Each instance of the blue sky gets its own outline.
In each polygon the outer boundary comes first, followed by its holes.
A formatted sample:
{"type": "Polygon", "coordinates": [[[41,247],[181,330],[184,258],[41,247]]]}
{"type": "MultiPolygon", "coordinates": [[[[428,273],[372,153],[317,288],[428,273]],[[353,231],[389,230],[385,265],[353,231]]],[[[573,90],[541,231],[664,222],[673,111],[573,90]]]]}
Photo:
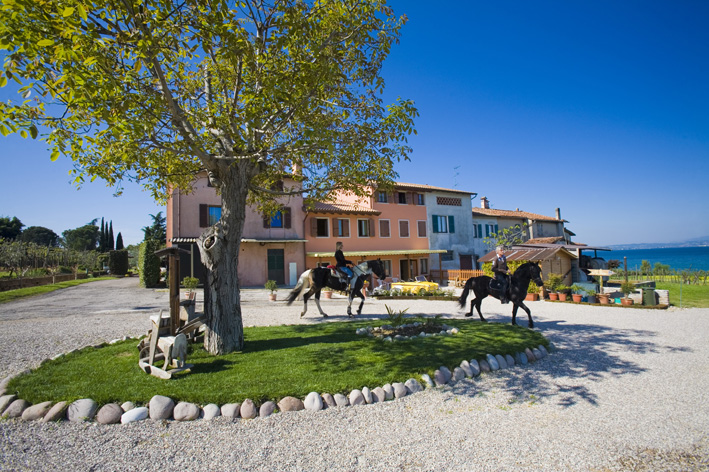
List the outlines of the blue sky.
{"type": "MultiPolygon", "coordinates": [[[[384,69],[387,103],[399,96],[414,99],[421,115],[415,123],[419,134],[410,140],[413,150],[411,161],[396,165],[401,181],[461,189],[479,194],[472,204],[479,207],[479,196],[487,196],[493,208],[528,211],[552,216],[557,206],[579,242],[597,245],[649,242],[671,242],[709,235],[709,207],[705,192],[709,170],[709,1],[555,1],[451,2],[445,7],[422,1],[393,0],[394,12],[409,16],[399,44],[394,47],[384,69]]],[[[119,199],[98,180],[77,191],[69,182],[70,162],[63,158],[52,163],[43,144],[15,136],[1,139],[0,164],[4,177],[0,186],[0,216],[18,216],[26,225],[46,226],[58,233],[103,216],[113,220],[115,232],[121,231],[127,243],[139,242],[151,215],[165,209],[152,202],[150,195],[129,184],[119,199]]],[[[0,99],[8,93],[0,89],[0,99]]]]}

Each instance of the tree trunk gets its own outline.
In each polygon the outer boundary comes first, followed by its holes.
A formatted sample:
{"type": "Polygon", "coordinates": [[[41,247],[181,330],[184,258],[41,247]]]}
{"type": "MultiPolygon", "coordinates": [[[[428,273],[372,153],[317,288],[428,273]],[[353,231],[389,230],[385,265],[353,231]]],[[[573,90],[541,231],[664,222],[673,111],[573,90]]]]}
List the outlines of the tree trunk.
{"type": "Polygon", "coordinates": [[[240,292],[238,280],[238,263],[241,239],[244,229],[248,184],[254,172],[254,165],[247,161],[237,161],[236,163],[219,165],[214,174],[219,180],[222,199],[222,209],[221,220],[204,232],[198,241],[202,261],[207,269],[207,281],[205,287],[205,301],[204,308],[207,329],[205,334],[204,347],[210,354],[219,355],[242,349],[244,344],[242,316],[240,304],[240,292]]]}

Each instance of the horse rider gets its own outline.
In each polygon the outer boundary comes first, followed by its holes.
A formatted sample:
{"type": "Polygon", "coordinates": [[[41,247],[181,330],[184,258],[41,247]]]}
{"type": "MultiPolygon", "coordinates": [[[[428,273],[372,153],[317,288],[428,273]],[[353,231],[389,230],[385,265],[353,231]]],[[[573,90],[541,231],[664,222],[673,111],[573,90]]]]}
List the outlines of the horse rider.
{"type": "Polygon", "coordinates": [[[336,268],[347,276],[347,284],[349,285],[350,281],[354,275],[352,269],[347,265],[353,265],[353,262],[345,259],[343,252],[343,242],[337,242],[336,245],[335,257],[336,261],[336,268]]]}
{"type": "Polygon", "coordinates": [[[500,300],[503,305],[509,303],[508,295],[509,279],[511,272],[508,268],[503,246],[497,246],[496,251],[496,256],[492,263],[492,270],[495,275],[495,279],[499,281],[500,285],[500,300]]]}

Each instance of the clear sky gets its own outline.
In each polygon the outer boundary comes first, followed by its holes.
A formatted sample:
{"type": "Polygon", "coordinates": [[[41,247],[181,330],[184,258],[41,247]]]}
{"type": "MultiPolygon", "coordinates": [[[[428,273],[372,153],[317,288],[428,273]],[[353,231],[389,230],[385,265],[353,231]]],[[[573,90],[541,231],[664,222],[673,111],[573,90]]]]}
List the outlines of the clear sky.
{"type": "MultiPolygon", "coordinates": [[[[410,18],[384,67],[387,103],[399,96],[414,99],[421,115],[416,122],[418,134],[409,141],[414,150],[410,161],[397,165],[400,181],[461,189],[479,194],[472,206],[480,206],[479,196],[487,196],[493,209],[518,209],[552,216],[558,206],[569,229],[577,234],[575,241],[596,245],[677,241],[709,235],[709,205],[706,193],[709,163],[709,1],[651,1],[461,1],[441,5],[417,0],[392,0],[395,12],[410,18]]],[[[122,232],[126,244],[142,241],[142,227],[151,224],[150,215],[164,210],[136,186],[126,184],[123,196],[117,198],[100,180],[76,190],[69,182],[70,162],[64,157],[52,163],[43,143],[14,136],[0,139],[0,216],[16,216],[26,225],[47,226],[59,234],[100,217],[113,220],[114,232],[122,232]]],[[[0,99],[7,98],[7,89],[0,89],[0,99]]]]}

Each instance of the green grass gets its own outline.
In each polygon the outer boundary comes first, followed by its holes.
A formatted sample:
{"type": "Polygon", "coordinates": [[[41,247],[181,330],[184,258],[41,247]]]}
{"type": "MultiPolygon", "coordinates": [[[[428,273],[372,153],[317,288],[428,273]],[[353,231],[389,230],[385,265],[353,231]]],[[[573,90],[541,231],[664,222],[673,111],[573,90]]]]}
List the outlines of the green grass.
{"type": "Polygon", "coordinates": [[[33,287],[30,287],[0,292],[0,303],[3,303],[19,299],[38,295],[69,287],[75,286],[81,284],[95,281],[112,279],[112,277],[98,277],[96,278],[92,278],[67,281],[58,283],[33,287]]]}
{"type": "Polygon", "coordinates": [[[33,372],[13,379],[7,390],[32,403],[91,398],[100,404],[128,401],[145,404],[157,393],[178,400],[202,404],[239,402],[249,398],[259,403],[269,400],[277,401],[286,396],[305,397],[310,391],[348,394],[352,389],[367,386],[372,388],[433,372],[443,364],[452,369],[465,359],[483,359],[486,354],[510,354],[541,344],[548,346],[548,341],[539,333],[510,324],[472,322],[465,320],[443,320],[446,324],[460,328],[458,335],[430,337],[407,341],[388,342],[355,334],[357,328],[374,324],[366,322],[346,322],[309,325],[245,328],[245,351],[216,357],[208,355],[200,346],[192,346],[187,362],[194,365],[191,373],[177,374],[170,380],[162,380],[144,373],[138,366],[137,341],[133,340],[97,348],[89,348],[45,363],[33,372]]]}
{"type": "Polygon", "coordinates": [[[691,285],[667,282],[656,282],[656,289],[669,290],[670,298],[670,304],[674,306],[680,306],[680,287],[681,289],[681,306],[684,308],[705,308],[709,307],[709,285],[691,285]]]}

